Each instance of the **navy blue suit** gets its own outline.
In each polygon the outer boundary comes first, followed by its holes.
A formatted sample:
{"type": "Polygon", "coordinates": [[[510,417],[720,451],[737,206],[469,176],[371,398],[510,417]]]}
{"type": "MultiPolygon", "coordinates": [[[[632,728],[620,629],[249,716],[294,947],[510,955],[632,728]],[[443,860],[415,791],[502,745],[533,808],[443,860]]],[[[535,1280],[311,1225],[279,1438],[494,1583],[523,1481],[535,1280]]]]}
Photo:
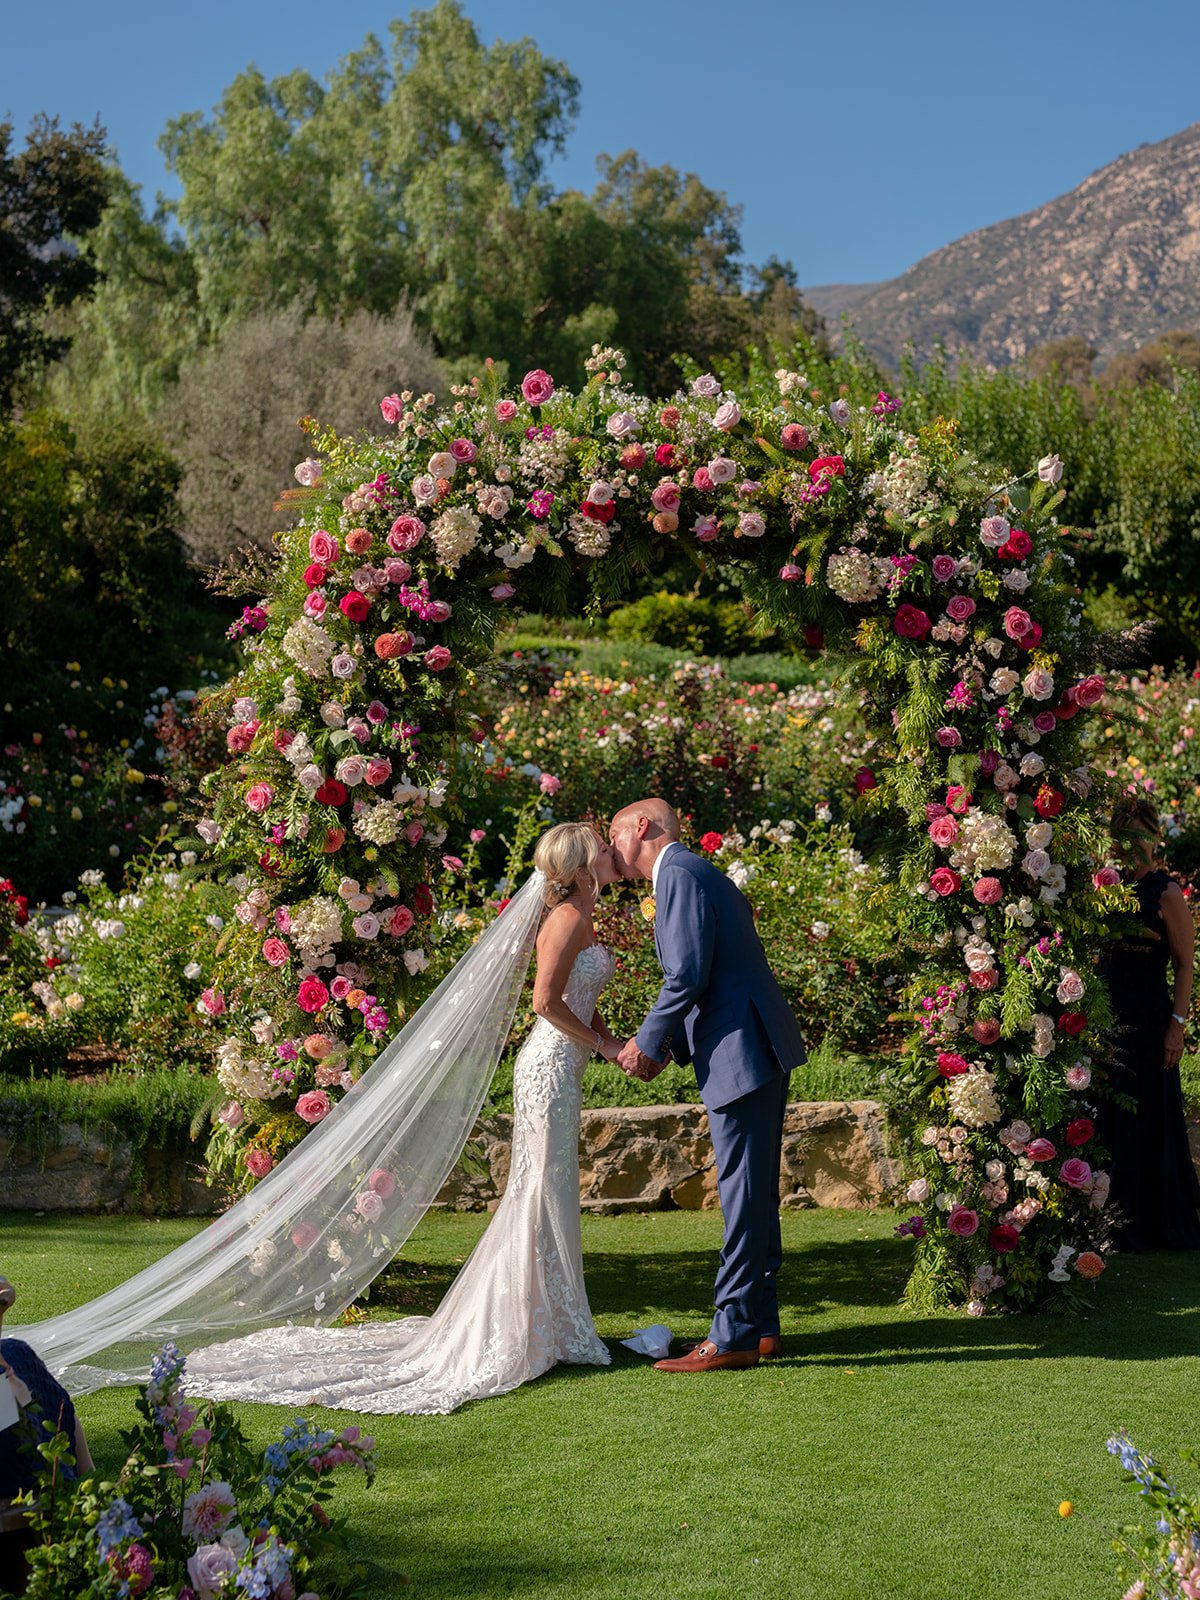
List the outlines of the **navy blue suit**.
{"type": "Polygon", "coordinates": [[[749,903],[735,884],[712,864],[677,846],[661,859],[656,890],[655,942],[665,981],[636,1041],[640,1050],[659,1061],[669,1046],[677,1061],[693,1063],[701,1096],[708,1110],[725,1231],[715,1291],[716,1313],[708,1338],[723,1350],[756,1350],[759,1337],[780,1332],[776,1280],[782,1257],[778,1212],[781,1145],[790,1071],[806,1058],[799,1026],[768,964],[749,903]]]}

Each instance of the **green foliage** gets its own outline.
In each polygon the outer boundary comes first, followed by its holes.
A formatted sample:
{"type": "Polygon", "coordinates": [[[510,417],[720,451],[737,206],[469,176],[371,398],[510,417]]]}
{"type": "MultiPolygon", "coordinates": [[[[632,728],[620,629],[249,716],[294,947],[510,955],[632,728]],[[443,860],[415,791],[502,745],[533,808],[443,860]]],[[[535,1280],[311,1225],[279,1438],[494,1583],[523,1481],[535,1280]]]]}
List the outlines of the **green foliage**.
{"type": "Polygon", "coordinates": [[[753,649],[758,641],[752,627],[752,618],[744,606],[731,602],[720,602],[698,596],[671,593],[661,590],[608,614],[607,632],[612,639],[656,643],[682,650],[693,656],[743,654],[753,649]]]}
{"type": "Polygon", "coordinates": [[[0,120],[0,314],[0,416],[9,411],[20,382],[66,349],[69,340],[51,330],[48,315],[61,312],[90,291],[95,279],[95,268],[74,246],[97,225],[109,196],[109,179],[103,165],[104,133],[97,125],[89,129],[77,124],[65,134],[56,119],[39,116],[34,120],[24,150],[11,153],[12,121],[0,120]]]}

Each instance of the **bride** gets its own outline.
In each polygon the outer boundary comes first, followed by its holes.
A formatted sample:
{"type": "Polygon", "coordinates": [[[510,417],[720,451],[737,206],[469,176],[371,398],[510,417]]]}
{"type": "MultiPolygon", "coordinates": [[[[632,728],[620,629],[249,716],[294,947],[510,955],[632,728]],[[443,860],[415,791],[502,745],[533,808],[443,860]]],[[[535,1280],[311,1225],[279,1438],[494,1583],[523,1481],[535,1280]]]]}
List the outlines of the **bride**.
{"type": "Polygon", "coordinates": [[[189,1350],[187,1389],[212,1399],[327,1406],[373,1413],[446,1413],[467,1401],[509,1391],[561,1362],[607,1366],[611,1358],[592,1321],[583,1280],[578,1185],[578,1143],[582,1074],[593,1051],[615,1061],[623,1043],[608,1030],[595,1004],[615,965],[595,938],[592,916],[600,890],[619,876],[611,848],[585,823],[564,823],[549,829],[536,846],[533,876],[341,1103],[251,1194],[172,1254],[79,1310],[18,1330],[71,1390],[140,1381],[155,1346],[170,1338],[189,1350]],[[434,1315],[330,1329],[327,1324],[385,1267],[438,1192],[471,1129],[510,1026],[536,937],[535,1025],[515,1061],[511,1170],[506,1192],[484,1234],[434,1315]]]}

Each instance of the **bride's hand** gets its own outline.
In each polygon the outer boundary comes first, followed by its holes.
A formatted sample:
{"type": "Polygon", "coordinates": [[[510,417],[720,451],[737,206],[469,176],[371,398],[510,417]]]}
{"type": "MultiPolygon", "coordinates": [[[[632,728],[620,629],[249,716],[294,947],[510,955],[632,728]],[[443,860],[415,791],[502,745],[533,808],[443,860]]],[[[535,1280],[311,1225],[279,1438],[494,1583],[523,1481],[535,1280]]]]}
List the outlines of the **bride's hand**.
{"type": "Polygon", "coordinates": [[[627,1041],[616,1039],[602,1040],[600,1052],[605,1060],[611,1063],[616,1062],[622,1049],[627,1041]]]}

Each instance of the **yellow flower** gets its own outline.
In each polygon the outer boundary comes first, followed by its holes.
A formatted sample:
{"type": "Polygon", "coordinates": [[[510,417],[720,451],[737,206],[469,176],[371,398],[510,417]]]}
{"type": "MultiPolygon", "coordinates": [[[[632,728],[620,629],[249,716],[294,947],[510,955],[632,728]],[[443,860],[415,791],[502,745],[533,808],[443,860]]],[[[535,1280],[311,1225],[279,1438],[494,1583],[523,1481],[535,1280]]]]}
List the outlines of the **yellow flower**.
{"type": "Polygon", "coordinates": [[[173,800],[169,800],[164,803],[162,808],[166,813],[173,814],[178,810],[178,804],[173,800]]]}
{"type": "Polygon", "coordinates": [[[42,801],[41,797],[35,794],[28,794],[27,801],[30,807],[37,808],[42,806],[42,801]]]}
{"type": "Polygon", "coordinates": [[[1064,1501],[1059,1504],[1058,1511],[1059,1515],[1064,1519],[1070,1517],[1074,1511],[1073,1503],[1069,1501],[1064,1501]]]}
{"type": "Polygon", "coordinates": [[[65,663],[65,669],[70,673],[78,673],[82,670],[81,663],[76,661],[65,663]]]}
{"type": "Polygon", "coordinates": [[[78,822],[82,820],[84,814],[79,806],[72,806],[70,813],[70,817],[72,821],[78,822]]]}
{"type": "Polygon", "coordinates": [[[648,922],[652,922],[655,916],[656,906],[654,895],[644,897],[640,907],[642,915],[648,922]]]}
{"type": "Polygon", "coordinates": [[[70,783],[72,787],[77,788],[81,787],[83,783],[83,778],[81,774],[73,774],[70,779],[70,783]]]}
{"type": "Polygon", "coordinates": [[[135,767],[130,766],[126,768],[125,778],[128,783],[135,785],[139,785],[145,782],[145,774],[135,767]]]}

